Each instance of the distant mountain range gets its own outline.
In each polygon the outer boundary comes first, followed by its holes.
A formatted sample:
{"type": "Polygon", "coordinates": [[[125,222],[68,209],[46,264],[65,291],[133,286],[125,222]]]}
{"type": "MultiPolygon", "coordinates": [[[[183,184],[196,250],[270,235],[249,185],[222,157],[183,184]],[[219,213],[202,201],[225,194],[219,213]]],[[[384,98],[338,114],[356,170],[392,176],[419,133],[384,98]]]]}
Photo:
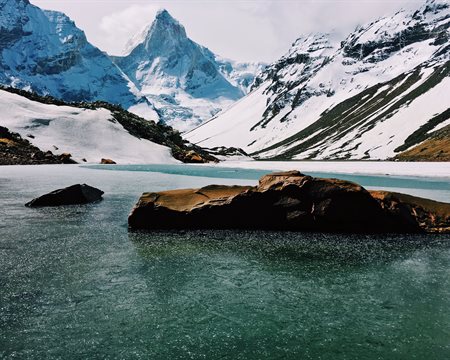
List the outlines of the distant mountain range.
{"type": "Polygon", "coordinates": [[[42,95],[50,95],[65,101],[93,101],[100,100],[119,105],[137,114],[152,120],[161,120],[183,129],[201,123],[246,94],[257,72],[263,68],[262,64],[238,63],[221,58],[189,39],[183,26],[165,10],[159,11],[153,23],[130,43],[130,53],[124,57],[111,57],[88,42],[84,33],[65,15],[59,12],[42,10],[25,0],[0,0],[0,84],[30,90],[42,95]]]}
{"type": "MultiPolygon", "coordinates": [[[[89,43],[84,34],[68,17],[59,12],[42,10],[25,0],[0,0],[0,84],[58,98],[66,102],[91,102],[99,100],[119,105],[135,114],[188,131],[185,135],[189,141],[203,147],[211,148],[232,147],[237,154],[247,154],[260,159],[355,159],[450,160],[450,34],[450,6],[447,0],[428,0],[414,12],[402,11],[359,27],[345,38],[339,39],[330,34],[312,34],[301,36],[281,59],[267,66],[261,63],[240,63],[224,59],[188,38],[184,27],[165,10],[158,11],[153,23],[130,40],[126,55],[112,58],[89,43]]],[[[29,118],[40,119],[42,114],[35,113],[29,118]]],[[[68,122],[71,130],[76,128],[75,122],[68,122]]]]}
{"type": "Polygon", "coordinates": [[[254,157],[264,159],[384,159],[397,157],[407,160],[419,159],[416,152],[416,157],[400,157],[401,152],[410,150],[431,138],[440,140],[438,147],[433,141],[432,160],[450,160],[450,142],[444,139],[450,132],[450,6],[447,0],[429,0],[414,12],[400,11],[390,17],[382,18],[358,28],[344,39],[336,39],[329,34],[313,34],[300,37],[284,57],[267,67],[256,79],[252,87],[252,92],[233,106],[186,135],[189,140],[201,146],[210,147],[221,145],[241,148],[254,157]]]}

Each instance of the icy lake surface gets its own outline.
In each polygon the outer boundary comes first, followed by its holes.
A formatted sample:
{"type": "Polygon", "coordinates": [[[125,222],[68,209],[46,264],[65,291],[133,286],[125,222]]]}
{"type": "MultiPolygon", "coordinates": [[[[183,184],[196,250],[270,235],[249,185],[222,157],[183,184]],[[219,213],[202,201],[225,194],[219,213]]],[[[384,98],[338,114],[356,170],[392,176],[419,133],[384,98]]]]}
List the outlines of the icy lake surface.
{"type": "MultiPolygon", "coordinates": [[[[172,165],[114,167],[44,166],[0,167],[0,358],[41,359],[275,359],[279,358],[306,359],[450,358],[450,238],[444,235],[394,235],[376,236],[244,231],[207,231],[128,233],[126,216],[142,192],[174,188],[197,187],[213,183],[228,184],[253,184],[266,170],[172,165]],[[76,183],[87,183],[105,191],[104,201],[92,205],[41,209],[28,209],[22,205],[40,194],[76,183]]],[[[450,178],[440,178],[331,174],[312,174],[330,176],[356,181],[367,187],[391,189],[450,202],[450,178]]]]}

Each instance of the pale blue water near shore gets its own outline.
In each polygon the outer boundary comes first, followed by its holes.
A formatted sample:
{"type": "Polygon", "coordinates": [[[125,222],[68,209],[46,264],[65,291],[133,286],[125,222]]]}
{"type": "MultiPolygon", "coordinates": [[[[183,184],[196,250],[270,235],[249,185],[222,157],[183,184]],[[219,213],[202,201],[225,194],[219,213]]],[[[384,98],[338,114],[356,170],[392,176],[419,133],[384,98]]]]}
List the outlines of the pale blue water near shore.
{"type": "MultiPolygon", "coordinates": [[[[254,184],[264,171],[177,166],[138,168],[145,171],[110,171],[72,166],[0,167],[0,358],[11,359],[342,359],[450,359],[450,242],[448,236],[430,235],[415,236],[393,235],[377,236],[266,232],[206,231],[129,233],[126,224],[128,214],[141,192],[184,187],[197,187],[212,183],[234,184],[254,184]],[[78,182],[88,183],[105,191],[104,201],[96,204],[49,209],[28,209],[22,205],[36,195],[78,182]]],[[[366,186],[390,188],[450,202],[450,184],[448,179],[384,177],[350,177],[334,174],[329,175],[359,182],[366,186]]],[[[119,170],[137,170],[133,167],[119,170]]]]}
{"type": "MultiPolygon", "coordinates": [[[[305,172],[305,174],[317,177],[333,177],[358,183],[370,189],[386,189],[392,191],[398,191],[408,193],[419,196],[426,197],[441,201],[450,202],[450,179],[444,178],[400,176],[372,175],[360,175],[317,172],[305,172]]],[[[186,175],[199,177],[229,179],[250,180],[256,180],[271,171],[265,170],[261,170],[238,168],[225,168],[210,166],[182,165],[182,166],[158,164],[159,165],[96,165],[86,166],[87,168],[117,171],[161,173],[176,175],[186,175]]]]}

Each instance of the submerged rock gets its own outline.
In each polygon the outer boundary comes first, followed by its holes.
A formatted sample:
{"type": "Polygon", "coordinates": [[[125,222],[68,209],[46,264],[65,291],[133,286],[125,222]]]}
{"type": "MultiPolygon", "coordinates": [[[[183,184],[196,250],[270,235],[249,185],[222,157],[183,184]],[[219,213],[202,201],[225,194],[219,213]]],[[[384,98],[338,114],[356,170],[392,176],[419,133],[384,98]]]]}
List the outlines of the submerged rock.
{"type": "Polygon", "coordinates": [[[53,206],[67,205],[84,204],[98,201],[102,200],[102,196],[104,192],[98,189],[85,184],[76,184],[63,189],[59,189],[32,200],[24,206],[30,207],[53,206]]]}
{"type": "Polygon", "coordinates": [[[304,175],[297,171],[290,171],[262,176],[257,187],[212,185],[199,189],[185,189],[143,194],[129,216],[129,227],[135,229],[180,229],[199,228],[222,229],[232,228],[241,229],[268,229],[308,231],[376,233],[391,232],[405,232],[409,233],[443,231],[449,231],[450,205],[405,195],[383,192],[370,192],[355,183],[334,179],[322,179],[304,175]]]}

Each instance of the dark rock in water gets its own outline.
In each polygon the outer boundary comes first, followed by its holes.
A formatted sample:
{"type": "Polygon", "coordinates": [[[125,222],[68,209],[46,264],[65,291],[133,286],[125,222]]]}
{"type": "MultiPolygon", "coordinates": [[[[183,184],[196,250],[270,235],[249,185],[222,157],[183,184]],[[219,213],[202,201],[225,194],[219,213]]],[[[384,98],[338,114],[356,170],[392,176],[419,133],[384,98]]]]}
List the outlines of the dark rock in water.
{"type": "Polygon", "coordinates": [[[25,205],[29,207],[54,206],[67,205],[84,204],[98,201],[102,199],[104,192],[98,189],[85,184],[78,184],[65,188],[56,190],[50,193],[44,195],[33,200],[25,205]]]}
{"type": "Polygon", "coordinates": [[[110,159],[108,159],[102,158],[100,164],[116,164],[116,162],[110,159]]]}
{"type": "Polygon", "coordinates": [[[143,194],[129,216],[129,227],[136,229],[180,229],[199,228],[222,229],[230,228],[245,229],[268,229],[310,231],[376,233],[397,232],[417,233],[449,230],[450,205],[403,195],[391,198],[388,193],[371,193],[357,184],[342,180],[314,178],[294,171],[264,175],[256,187],[211,185],[200,189],[177,190],[143,194]],[[439,208],[439,225],[435,222],[439,208]]]}

